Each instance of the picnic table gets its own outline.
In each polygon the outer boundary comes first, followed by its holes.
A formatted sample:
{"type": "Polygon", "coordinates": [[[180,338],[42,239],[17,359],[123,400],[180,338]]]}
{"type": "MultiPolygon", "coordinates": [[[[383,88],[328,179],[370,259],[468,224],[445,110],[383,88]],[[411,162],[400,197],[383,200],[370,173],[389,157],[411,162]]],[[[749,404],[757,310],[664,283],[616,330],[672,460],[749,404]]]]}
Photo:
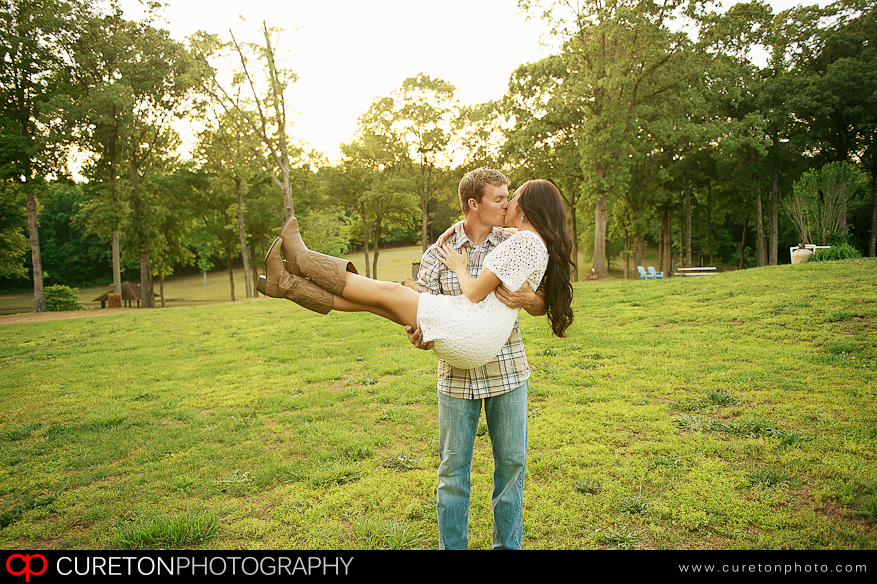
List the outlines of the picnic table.
{"type": "Polygon", "coordinates": [[[680,266],[674,274],[676,276],[702,276],[713,275],[717,273],[717,268],[713,266],[680,266]]]}

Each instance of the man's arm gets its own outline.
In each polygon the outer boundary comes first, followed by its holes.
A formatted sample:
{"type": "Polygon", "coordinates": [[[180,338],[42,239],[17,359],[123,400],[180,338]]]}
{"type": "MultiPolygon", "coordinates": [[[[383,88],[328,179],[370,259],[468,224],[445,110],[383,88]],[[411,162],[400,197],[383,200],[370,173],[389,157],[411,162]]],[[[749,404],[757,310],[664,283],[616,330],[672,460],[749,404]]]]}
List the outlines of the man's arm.
{"type": "Polygon", "coordinates": [[[531,290],[529,285],[526,281],[523,286],[516,292],[509,291],[505,286],[499,286],[495,292],[496,297],[503,303],[512,308],[522,308],[532,316],[542,316],[546,314],[547,310],[543,293],[538,291],[534,292],[531,290]]]}

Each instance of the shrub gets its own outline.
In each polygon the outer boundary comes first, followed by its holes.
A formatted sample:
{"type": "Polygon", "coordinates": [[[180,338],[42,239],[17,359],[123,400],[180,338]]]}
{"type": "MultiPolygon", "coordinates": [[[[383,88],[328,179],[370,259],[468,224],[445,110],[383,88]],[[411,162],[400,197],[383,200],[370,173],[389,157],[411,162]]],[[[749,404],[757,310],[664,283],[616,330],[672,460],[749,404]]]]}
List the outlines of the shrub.
{"type": "Polygon", "coordinates": [[[793,196],[783,200],[784,210],[794,225],[799,237],[798,241],[826,245],[842,231],[845,215],[850,204],[863,182],[863,175],[858,169],[846,162],[832,162],[819,169],[811,169],[793,184],[793,196]]]}
{"type": "Polygon", "coordinates": [[[44,291],[47,311],[74,311],[83,310],[84,308],[79,299],[79,289],[70,287],[63,285],[53,285],[45,288],[44,291]]]}
{"type": "Polygon", "coordinates": [[[863,255],[855,248],[846,243],[841,245],[833,246],[829,248],[816,250],[808,259],[809,262],[828,261],[832,261],[859,258],[863,255]]]}

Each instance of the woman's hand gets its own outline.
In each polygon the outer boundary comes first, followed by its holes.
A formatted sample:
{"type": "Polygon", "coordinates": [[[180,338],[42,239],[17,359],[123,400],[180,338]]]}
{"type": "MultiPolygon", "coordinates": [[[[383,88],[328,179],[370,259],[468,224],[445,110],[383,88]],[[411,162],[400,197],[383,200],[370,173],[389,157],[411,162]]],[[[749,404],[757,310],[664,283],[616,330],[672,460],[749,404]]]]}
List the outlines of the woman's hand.
{"type": "Polygon", "coordinates": [[[468,252],[462,247],[458,253],[451,244],[445,244],[438,249],[438,258],[445,266],[459,277],[463,271],[468,275],[468,252]]]}
{"type": "Polygon", "coordinates": [[[450,227],[446,231],[441,234],[437,240],[437,247],[442,248],[444,244],[445,239],[451,236],[456,230],[464,221],[459,221],[450,227]]]}
{"type": "Polygon", "coordinates": [[[468,272],[468,252],[462,247],[458,253],[451,244],[446,244],[438,249],[438,259],[457,276],[458,282],[463,293],[470,302],[476,303],[484,300],[487,295],[494,291],[501,282],[498,277],[486,268],[482,268],[478,278],[473,278],[468,272]]]}

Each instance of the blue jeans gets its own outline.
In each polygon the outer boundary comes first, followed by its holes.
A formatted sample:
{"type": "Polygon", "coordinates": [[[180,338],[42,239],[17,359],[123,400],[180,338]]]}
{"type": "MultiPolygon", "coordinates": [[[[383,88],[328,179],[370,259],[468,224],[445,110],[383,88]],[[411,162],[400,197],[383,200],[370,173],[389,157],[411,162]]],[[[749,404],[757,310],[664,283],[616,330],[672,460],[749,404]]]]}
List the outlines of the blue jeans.
{"type": "Polygon", "coordinates": [[[493,549],[520,549],[523,532],[523,489],[526,459],[527,433],[527,398],[528,382],[513,391],[483,400],[453,398],[439,392],[439,448],[440,460],[437,496],[437,511],[440,549],[467,549],[471,467],[474,442],[483,401],[494,458],[494,485],[492,500],[494,525],[493,534],[493,549]]]}

